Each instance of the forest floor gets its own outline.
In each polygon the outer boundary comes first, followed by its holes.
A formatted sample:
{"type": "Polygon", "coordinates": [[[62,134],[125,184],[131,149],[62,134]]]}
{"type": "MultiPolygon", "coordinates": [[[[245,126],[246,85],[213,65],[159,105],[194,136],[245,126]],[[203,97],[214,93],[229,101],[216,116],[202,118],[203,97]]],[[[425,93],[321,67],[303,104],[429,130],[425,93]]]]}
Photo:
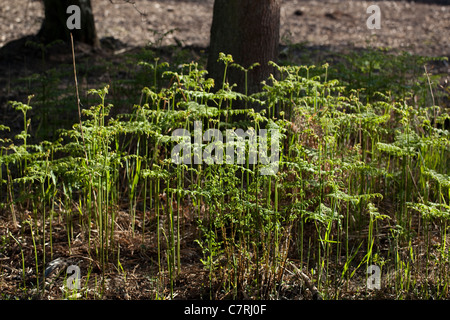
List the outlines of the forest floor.
{"type": "MultiPolygon", "coordinates": [[[[388,47],[428,56],[450,56],[450,6],[400,1],[377,1],[382,13],[381,30],[369,30],[366,25],[368,1],[335,1],[283,0],[281,15],[281,37],[283,48],[294,48],[294,51],[281,50],[282,57],[298,63],[320,61],[330,53],[343,53],[368,47],[388,47]]],[[[135,51],[144,46],[188,48],[191,59],[201,61],[207,48],[214,0],[151,0],[135,0],[135,6],[120,0],[96,0],[92,1],[97,30],[104,46],[103,52],[93,52],[90,48],[79,46],[76,51],[80,62],[83,58],[97,56],[110,61],[120,61],[124,54],[135,51]]],[[[2,48],[7,42],[37,33],[43,18],[43,6],[41,1],[31,0],[4,0],[0,5],[0,123],[6,123],[18,131],[21,125],[17,115],[12,116],[7,101],[12,100],[25,101],[24,97],[35,92],[15,88],[11,85],[14,79],[42,72],[61,63],[71,63],[71,53],[60,48],[48,55],[45,64],[35,50],[24,50],[23,43],[2,48]]],[[[109,270],[102,297],[109,299],[154,299],[156,294],[153,275],[157,269],[155,248],[142,245],[138,224],[137,233],[133,236],[127,224],[130,218],[124,209],[118,213],[119,226],[123,222],[120,238],[120,259],[123,270],[109,270]]],[[[182,270],[174,286],[175,298],[186,299],[209,298],[208,273],[200,262],[201,252],[192,240],[195,227],[186,231],[187,236],[182,255],[182,270]]],[[[1,292],[4,298],[27,297],[17,290],[21,283],[20,248],[11,242],[8,250],[0,242],[1,292]]],[[[53,258],[70,255],[83,270],[92,265],[89,257],[88,248],[82,238],[76,238],[68,249],[65,224],[53,224],[53,258]]],[[[293,275],[286,278],[293,286],[280,295],[288,299],[308,299],[311,295],[298,288],[292,289],[298,282],[293,275]]],[[[23,235],[28,241],[22,243],[26,266],[34,266],[34,253],[29,230],[23,235]]],[[[0,241],[10,231],[18,237],[24,231],[14,227],[6,217],[0,215],[0,241]]],[[[93,275],[89,281],[93,290],[86,293],[86,298],[98,298],[96,287],[100,287],[96,276],[103,272],[98,267],[91,270],[93,275]]],[[[61,278],[58,283],[51,284],[44,298],[49,299],[61,298],[61,278]]],[[[94,84],[103,82],[105,75],[98,74],[86,79],[85,86],[92,88],[94,84]]],[[[444,61],[438,65],[439,72],[448,75],[442,81],[450,79],[450,65],[444,61]]],[[[351,299],[355,293],[351,287],[345,295],[351,299]]],[[[168,61],[173,53],[162,50],[168,61]]],[[[379,292],[376,297],[394,298],[379,292]]],[[[31,277],[27,280],[31,283],[36,280],[31,277]]],[[[68,78],[67,85],[74,79],[68,78]]],[[[34,270],[27,270],[31,275],[34,270]]]]}
{"type": "MultiPolygon", "coordinates": [[[[284,44],[304,43],[310,46],[328,46],[339,49],[345,47],[365,47],[369,44],[376,47],[388,47],[408,50],[423,55],[450,55],[450,37],[446,36],[450,33],[450,6],[404,1],[376,1],[381,11],[381,29],[369,30],[365,24],[370,15],[365,11],[373,3],[369,1],[303,0],[283,0],[281,12],[281,39],[284,44]]],[[[180,42],[186,46],[207,47],[209,42],[209,34],[212,18],[213,0],[135,0],[133,5],[120,0],[100,0],[92,2],[99,37],[114,37],[130,47],[149,44],[170,45],[180,42]]],[[[33,0],[7,0],[0,3],[0,48],[9,41],[38,32],[43,17],[42,1],[33,0]]]]}
{"type": "MultiPolygon", "coordinates": [[[[281,46],[280,59],[301,65],[331,62],[340,55],[370,48],[385,48],[433,57],[450,57],[450,5],[434,4],[441,1],[425,0],[415,2],[403,1],[376,1],[381,11],[381,29],[368,30],[367,25],[369,1],[303,0],[283,0],[281,10],[281,46]]],[[[134,0],[134,5],[120,0],[99,0],[92,3],[98,36],[101,40],[103,50],[94,52],[89,48],[82,45],[77,46],[77,59],[90,58],[94,61],[121,61],[127,53],[135,53],[145,46],[164,48],[160,53],[167,62],[180,52],[173,49],[187,49],[189,59],[205,64],[214,0],[134,0]]],[[[44,55],[40,49],[25,45],[38,32],[44,16],[42,0],[9,0],[0,2],[0,78],[0,102],[1,120],[11,122],[5,108],[8,100],[24,99],[30,93],[25,90],[11,90],[12,82],[20,77],[24,78],[71,61],[70,48],[57,46],[46,48],[44,55]],[[42,64],[42,56],[48,60],[42,64]]],[[[434,74],[445,74],[441,82],[450,81],[450,65],[447,60],[434,65],[435,70],[428,70],[434,74]]],[[[105,74],[95,75],[85,79],[88,85],[104,82],[105,74]]]]}

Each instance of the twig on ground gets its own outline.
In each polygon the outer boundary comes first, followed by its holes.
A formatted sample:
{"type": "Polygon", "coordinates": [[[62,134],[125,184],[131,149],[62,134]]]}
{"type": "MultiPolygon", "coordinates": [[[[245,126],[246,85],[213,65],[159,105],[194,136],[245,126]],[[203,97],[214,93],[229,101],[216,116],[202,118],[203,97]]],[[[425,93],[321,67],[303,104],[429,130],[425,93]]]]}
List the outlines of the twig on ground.
{"type": "MultiPolygon", "coordinates": [[[[147,15],[147,13],[140,11],[137,7],[135,1],[129,0],[121,0],[124,2],[132,5],[137,12],[142,16],[146,17],[147,15]]],[[[111,0],[108,1],[112,4],[116,4],[111,0]]]]}
{"type": "Polygon", "coordinates": [[[289,261],[289,263],[292,267],[295,273],[300,279],[304,281],[306,285],[313,295],[313,300],[322,300],[322,297],[316,286],[313,283],[309,277],[299,269],[297,267],[292,261],[289,261]]]}

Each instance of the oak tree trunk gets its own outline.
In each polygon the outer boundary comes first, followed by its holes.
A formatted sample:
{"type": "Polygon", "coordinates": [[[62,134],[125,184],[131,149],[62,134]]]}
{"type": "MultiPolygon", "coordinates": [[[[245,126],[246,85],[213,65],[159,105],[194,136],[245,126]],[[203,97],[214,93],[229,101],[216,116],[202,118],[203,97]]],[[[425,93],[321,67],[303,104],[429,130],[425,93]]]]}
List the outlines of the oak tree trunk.
{"type": "MultiPolygon", "coordinates": [[[[278,56],[280,21],[280,0],[215,0],[210,39],[210,44],[207,68],[210,76],[216,81],[216,88],[221,88],[224,71],[224,62],[217,62],[220,52],[232,55],[234,61],[247,69],[256,62],[261,65],[248,72],[247,92],[250,94],[261,90],[261,82],[266,79],[274,72],[273,67],[268,65],[268,61],[276,61],[278,56]]],[[[244,73],[237,69],[233,68],[227,70],[228,81],[232,84],[236,83],[240,92],[245,92],[244,73]]]]}
{"type": "Polygon", "coordinates": [[[66,41],[70,40],[70,34],[71,32],[75,40],[89,44],[98,47],[99,43],[96,32],[93,14],[90,0],[44,0],[45,17],[40,30],[37,36],[45,43],[49,43],[56,40],[61,40],[66,41]],[[66,23],[71,14],[66,12],[69,5],[75,5],[79,6],[81,15],[81,28],[77,29],[69,30],[66,23]]]}

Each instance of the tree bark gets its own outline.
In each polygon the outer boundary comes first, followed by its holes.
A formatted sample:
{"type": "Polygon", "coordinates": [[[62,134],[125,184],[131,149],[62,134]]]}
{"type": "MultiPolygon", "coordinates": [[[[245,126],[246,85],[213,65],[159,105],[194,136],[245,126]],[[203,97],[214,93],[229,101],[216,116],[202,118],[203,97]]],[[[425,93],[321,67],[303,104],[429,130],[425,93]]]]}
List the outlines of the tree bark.
{"type": "MultiPolygon", "coordinates": [[[[207,68],[210,76],[216,81],[216,88],[221,88],[224,72],[224,62],[217,62],[220,52],[232,55],[235,62],[247,69],[253,64],[257,62],[261,65],[248,72],[247,92],[250,94],[261,90],[261,82],[266,79],[274,72],[273,67],[268,65],[268,61],[276,61],[278,56],[280,21],[280,0],[215,0],[210,39],[210,44],[207,68]]],[[[245,93],[245,77],[243,71],[233,68],[227,70],[228,82],[238,84],[238,91],[245,93]]]]}
{"type": "Polygon", "coordinates": [[[95,47],[99,47],[99,41],[97,37],[91,3],[91,0],[44,0],[45,17],[38,35],[42,42],[47,43],[57,40],[70,41],[70,35],[71,31],[75,40],[89,44],[95,47]],[[77,29],[69,30],[66,24],[67,20],[71,14],[66,12],[69,5],[76,5],[80,7],[81,15],[81,29],[77,29]]]}

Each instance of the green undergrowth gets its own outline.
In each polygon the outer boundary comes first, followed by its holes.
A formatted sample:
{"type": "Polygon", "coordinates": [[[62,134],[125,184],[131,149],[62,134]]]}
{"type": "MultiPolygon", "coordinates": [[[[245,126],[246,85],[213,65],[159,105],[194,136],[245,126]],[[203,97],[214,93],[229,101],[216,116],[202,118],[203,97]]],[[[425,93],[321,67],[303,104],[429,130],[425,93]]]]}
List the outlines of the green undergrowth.
{"type": "MultiPolygon", "coordinates": [[[[0,151],[2,216],[32,235],[34,260],[32,267],[38,283],[47,263],[54,259],[54,224],[63,225],[69,257],[74,242],[81,235],[89,258],[102,272],[102,282],[113,269],[123,273],[123,239],[116,235],[126,229],[128,236],[153,249],[153,299],[176,297],[176,282],[183,274],[183,250],[191,247],[201,253],[197,261],[207,274],[204,286],[205,298],[251,298],[277,299],[285,297],[284,286],[290,282],[289,262],[293,262],[311,277],[322,296],[328,299],[377,297],[402,298],[449,298],[449,250],[447,233],[450,214],[450,151],[447,108],[442,102],[448,93],[437,89],[438,79],[423,69],[429,59],[372,51],[364,55],[346,56],[347,67],[319,66],[274,65],[279,75],[265,82],[261,92],[252,95],[238,94],[228,83],[219,89],[197,63],[171,65],[143,52],[137,64],[134,58],[115,69],[118,79],[108,85],[82,93],[82,118],[80,122],[73,116],[71,127],[59,130],[50,141],[31,138],[29,113],[36,98],[42,105],[56,90],[51,79],[32,78],[28,81],[40,81],[42,90],[25,102],[11,102],[10,106],[23,117],[23,130],[13,139],[2,138],[0,151]],[[262,164],[249,162],[247,143],[236,142],[247,155],[244,163],[200,163],[174,164],[171,159],[172,150],[180,141],[171,136],[176,129],[184,129],[193,134],[195,121],[201,121],[202,129],[247,130],[271,129],[278,135],[280,156],[277,171],[272,175],[261,175],[262,164]],[[381,289],[367,288],[367,269],[372,264],[381,269],[381,289]],[[133,106],[131,112],[112,112],[123,105],[133,106]],[[128,218],[125,225],[118,217],[125,211],[128,218]]],[[[2,249],[25,240],[10,233],[3,236],[2,249]]],[[[25,283],[25,272],[19,285],[24,289],[40,285],[25,283]]],[[[231,68],[232,57],[223,55],[219,58],[231,68]]],[[[72,94],[56,96],[75,101],[72,87],[72,94]]],[[[203,141],[202,151],[215,145],[203,141]]],[[[275,138],[272,132],[266,146],[275,138]]],[[[224,140],[224,149],[230,144],[224,140]]]]}

